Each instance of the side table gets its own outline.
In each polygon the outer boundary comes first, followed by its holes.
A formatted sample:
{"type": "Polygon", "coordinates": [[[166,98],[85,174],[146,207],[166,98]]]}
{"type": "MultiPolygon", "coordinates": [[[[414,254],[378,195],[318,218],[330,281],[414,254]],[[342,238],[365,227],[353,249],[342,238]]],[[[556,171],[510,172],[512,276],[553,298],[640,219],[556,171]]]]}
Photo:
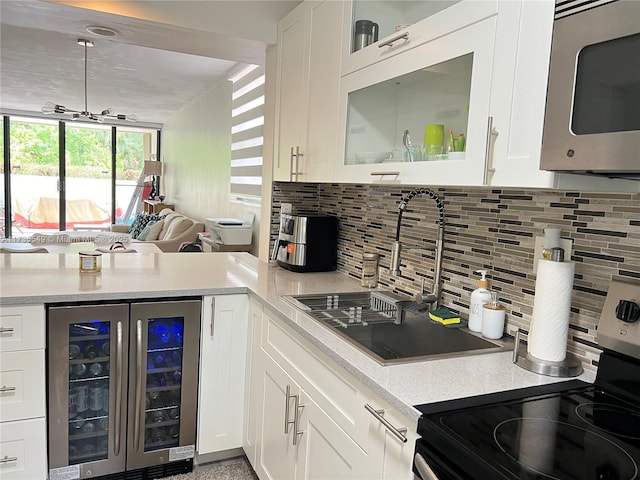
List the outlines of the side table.
{"type": "Polygon", "coordinates": [[[152,200],[144,200],[143,202],[144,214],[156,214],[165,209],[169,209],[174,210],[174,204],[166,204],[160,201],[152,200]]]}

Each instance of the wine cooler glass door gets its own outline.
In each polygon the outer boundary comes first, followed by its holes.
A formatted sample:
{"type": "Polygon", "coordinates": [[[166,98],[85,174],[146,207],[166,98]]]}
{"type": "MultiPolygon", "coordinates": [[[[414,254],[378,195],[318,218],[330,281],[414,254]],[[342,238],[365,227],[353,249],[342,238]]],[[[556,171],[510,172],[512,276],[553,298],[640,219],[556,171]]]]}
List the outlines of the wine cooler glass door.
{"type": "Polygon", "coordinates": [[[183,365],[182,361],[184,346],[184,317],[179,317],[152,318],[148,322],[148,336],[146,373],[144,450],[149,451],[179,446],[180,420],[181,380],[183,365]]]}
{"type": "Polygon", "coordinates": [[[64,477],[65,471],[73,470],[80,477],[101,475],[122,470],[125,464],[126,438],[126,408],[125,401],[128,347],[128,307],[124,305],[53,307],[49,309],[48,329],[49,345],[49,418],[50,478],[64,477]]]}
{"type": "Polygon", "coordinates": [[[140,468],[148,465],[193,457],[193,445],[195,441],[195,418],[197,385],[194,380],[198,374],[200,301],[177,301],[171,302],[133,304],[131,310],[131,333],[133,345],[130,368],[130,403],[136,414],[130,417],[130,447],[132,451],[128,460],[129,468],[140,468]]]}

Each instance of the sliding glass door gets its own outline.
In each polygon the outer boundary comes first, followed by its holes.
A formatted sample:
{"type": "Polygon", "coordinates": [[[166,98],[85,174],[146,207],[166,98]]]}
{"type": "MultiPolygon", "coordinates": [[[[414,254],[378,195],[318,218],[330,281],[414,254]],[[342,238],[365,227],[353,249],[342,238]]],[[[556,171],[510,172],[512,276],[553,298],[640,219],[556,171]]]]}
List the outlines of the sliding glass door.
{"type": "Polygon", "coordinates": [[[63,230],[94,231],[108,230],[111,223],[129,223],[137,211],[142,211],[143,173],[144,161],[157,158],[159,131],[151,129],[68,122],[36,118],[3,117],[3,125],[9,123],[3,130],[3,154],[8,145],[8,161],[3,164],[2,202],[0,208],[3,224],[3,237],[27,236],[32,233],[63,230]],[[10,218],[10,223],[3,219],[10,218]]]}
{"type": "Polygon", "coordinates": [[[65,230],[108,230],[111,223],[112,199],[111,191],[112,165],[112,134],[110,126],[102,125],[67,123],[65,133],[65,164],[64,173],[65,183],[64,187],[65,197],[65,230]]]}
{"type": "Polygon", "coordinates": [[[35,230],[43,231],[59,229],[59,208],[60,196],[59,181],[60,177],[59,146],[59,123],[55,120],[11,118],[9,126],[11,141],[4,143],[10,147],[9,179],[11,196],[10,205],[11,225],[12,235],[25,235],[35,230]]]}

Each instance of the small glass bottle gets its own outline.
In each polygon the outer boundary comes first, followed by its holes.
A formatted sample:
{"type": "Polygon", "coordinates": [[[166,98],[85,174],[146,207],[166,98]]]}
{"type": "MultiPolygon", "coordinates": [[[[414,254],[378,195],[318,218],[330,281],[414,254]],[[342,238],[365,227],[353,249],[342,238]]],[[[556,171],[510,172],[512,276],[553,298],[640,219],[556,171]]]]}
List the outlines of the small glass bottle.
{"type": "Polygon", "coordinates": [[[374,253],[363,253],[362,258],[362,268],[361,285],[362,287],[373,288],[377,287],[378,277],[378,269],[379,255],[374,253]]]}

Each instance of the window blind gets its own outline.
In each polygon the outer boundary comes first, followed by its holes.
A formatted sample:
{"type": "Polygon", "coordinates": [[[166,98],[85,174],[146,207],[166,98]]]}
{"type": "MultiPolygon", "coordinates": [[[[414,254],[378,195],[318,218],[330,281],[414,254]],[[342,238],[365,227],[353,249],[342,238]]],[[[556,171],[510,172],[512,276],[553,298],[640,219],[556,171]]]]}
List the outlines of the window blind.
{"type": "Polygon", "coordinates": [[[263,146],[264,105],[265,87],[265,66],[249,65],[230,77],[233,84],[232,105],[232,121],[231,168],[230,191],[231,197],[255,202],[260,200],[262,181],[263,146]]]}

